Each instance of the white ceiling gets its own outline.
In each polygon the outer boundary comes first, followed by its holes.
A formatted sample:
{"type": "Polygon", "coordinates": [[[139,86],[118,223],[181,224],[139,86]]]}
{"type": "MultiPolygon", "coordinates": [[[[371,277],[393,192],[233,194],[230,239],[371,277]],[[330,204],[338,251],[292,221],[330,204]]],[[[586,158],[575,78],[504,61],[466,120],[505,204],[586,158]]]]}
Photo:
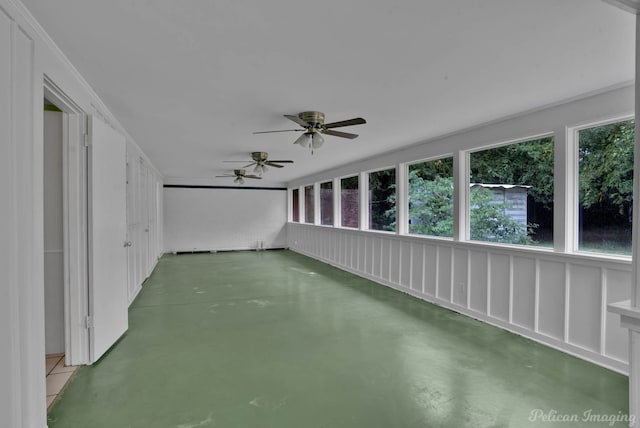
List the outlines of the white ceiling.
{"type": "Polygon", "coordinates": [[[22,0],[29,9],[165,177],[165,182],[231,184],[231,180],[213,179],[215,175],[227,172],[235,166],[221,161],[249,159],[252,151],[269,151],[271,159],[293,159],[295,164],[267,173],[260,185],[279,185],[296,178],[520,112],[632,80],[634,76],[635,16],[600,0],[326,0],[322,2],[283,0],[22,0]],[[355,141],[332,137],[314,154],[292,144],[299,132],[253,135],[253,131],[296,128],[281,115],[317,109],[325,113],[329,122],[361,116],[369,123],[339,130],[361,134],[355,141]]]}

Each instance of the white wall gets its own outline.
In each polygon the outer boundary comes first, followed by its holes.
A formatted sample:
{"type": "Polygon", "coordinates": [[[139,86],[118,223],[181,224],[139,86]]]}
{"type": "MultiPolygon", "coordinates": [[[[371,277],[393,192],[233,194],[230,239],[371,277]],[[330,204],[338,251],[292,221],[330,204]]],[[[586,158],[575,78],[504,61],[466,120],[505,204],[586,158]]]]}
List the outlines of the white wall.
{"type": "Polygon", "coordinates": [[[44,174],[44,280],[45,302],[45,350],[47,354],[65,353],[64,282],[64,254],[63,221],[63,122],[62,112],[50,111],[44,111],[44,145],[43,152],[44,174]]]}
{"type": "Polygon", "coordinates": [[[128,146],[136,147],[135,143],[83,78],[68,61],[20,2],[16,0],[0,0],[0,182],[0,198],[3,202],[0,206],[0,342],[4,345],[0,356],[0,427],[46,428],[45,347],[43,197],[43,118],[44,80],[45,76],[85,113],[98,115],[127,137],[128,146]]]}
{"type": "MultiPolygon", "coordinates": [[[[569,251],[572,235],[566,226],[573,211],[572,167],[565,168],[571,146],[569,128],[609,119],[633,116],[634,91],[632,86],[626,86],[469,130],[301,179],[288,185],[293,188],[393,165],[400,171],[403,163],[451,154],[464,171],[466,150],[551,133],[555,139],[555,184],[554,223],[555,250],[538,248],[512,247],[476,242],[464,242],[464,235],[452,240],[292,223],[288,223],[288,242],[291,249],[423,299],[501,327],[621,372],[628,373],[628,334],[620,327],[618,316],[606,313],[606,304],[630,298],[632,264],[630,259],[573,253],[569,251]]],[[[464,195],[466,188],[458,192],[464,195]]]]}
{"type": "Polygon", "coordinates": [[[287,199],[285,190],[276,190],[233,188],[199,188],[169,187],[164,189],[164,235],[166,251],[232,250],[255,249],[258,241],[264,241],[264,248],[280,248],[286,246],[287,199]]]}

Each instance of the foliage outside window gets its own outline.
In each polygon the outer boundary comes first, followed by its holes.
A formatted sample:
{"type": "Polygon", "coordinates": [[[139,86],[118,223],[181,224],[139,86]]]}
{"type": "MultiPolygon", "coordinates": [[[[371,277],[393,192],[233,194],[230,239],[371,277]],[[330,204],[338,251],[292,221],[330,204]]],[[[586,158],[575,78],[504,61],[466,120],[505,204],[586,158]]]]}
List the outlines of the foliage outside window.
{"type": "Polygon", "coordinates": [[[293,189],[292,192],[292,221],[295,222],[299,222],[299,189],[293,189]]]}
{"type": "Polygon", "coordinates": [[[629,120],[585,129],[578,131],[579,193],[579,216],[578,249],[584,251],[631,255],[631,233],[633,190],[633,172],[634,120],[629,120]]]}
{"type": "Polygon", "coordinates": [[[470,231],[472,240],[528,245],[553,246],[553,194],[554,142],[552,137],[545,137],[481,151],[470,153],[470,231]]]}
{"type": "Polygon", "coordinates": [[[304,186],[305,213],[305,223],[312,224],[314,223],[314,185],[304,186]]]}
{"type": "Polygon", "coordinates": [[[341,223],[342,227],[359,228],[359,180],[358,176],[349,177],[341,179],[341,187],[340,191],[341,205],[341,223]]]}
{"type": "Polygon", "coordinates": [[[435,160],[409,165],[408,172],[408,233],[415,234],[448,237],[453,237],[453,158],[448,158],[435,160]]]}
{"type": "Polygon", "coordinates": [[[369,230],[395,231],[396,227],[396,173],[395,168],[379,171],[369,173],[369,230]]]}
{"type": "Polygon", "coordinates": [[[321,225],[333,225],[334,222],[333,217],[333,182],[329,181],[320,184],[320,203],[321,225]]]}

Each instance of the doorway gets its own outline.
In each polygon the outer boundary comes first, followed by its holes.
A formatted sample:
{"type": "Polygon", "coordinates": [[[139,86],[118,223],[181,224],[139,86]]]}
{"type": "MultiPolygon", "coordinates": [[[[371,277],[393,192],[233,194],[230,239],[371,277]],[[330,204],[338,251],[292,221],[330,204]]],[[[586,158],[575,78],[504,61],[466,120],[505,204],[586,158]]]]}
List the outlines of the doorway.
{"type": "Polygon", "coordinates": [[[84,142],[86,131],[86,114],[52,82],[45,76],[44,83],[43,133],[43,204],[45,321],[45,350],[47,354],[59,355],[64,354],[63,365],[74,366],[88,363],[88,332],[84,324],[88,311],[88,300],[87,215],[87,154],[84,142]]]}

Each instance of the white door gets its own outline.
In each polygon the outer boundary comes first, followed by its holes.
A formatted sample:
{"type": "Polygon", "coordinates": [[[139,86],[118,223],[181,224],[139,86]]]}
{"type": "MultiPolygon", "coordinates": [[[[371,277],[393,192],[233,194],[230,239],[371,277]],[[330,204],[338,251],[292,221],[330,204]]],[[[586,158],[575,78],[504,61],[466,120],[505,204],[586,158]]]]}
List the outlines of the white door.
{"type": "Polygon", "coordinates": [[[89,299],[90,357],[92,363],[98,360],[122,335],[128,329],[127,266],[127,254],[125,243],[127,234],[126,211],[126,141],[124,137],[101,120],[90,116],[89,129],[90,140],[89,153],[89,238],[90,274],[89,299]]]}

